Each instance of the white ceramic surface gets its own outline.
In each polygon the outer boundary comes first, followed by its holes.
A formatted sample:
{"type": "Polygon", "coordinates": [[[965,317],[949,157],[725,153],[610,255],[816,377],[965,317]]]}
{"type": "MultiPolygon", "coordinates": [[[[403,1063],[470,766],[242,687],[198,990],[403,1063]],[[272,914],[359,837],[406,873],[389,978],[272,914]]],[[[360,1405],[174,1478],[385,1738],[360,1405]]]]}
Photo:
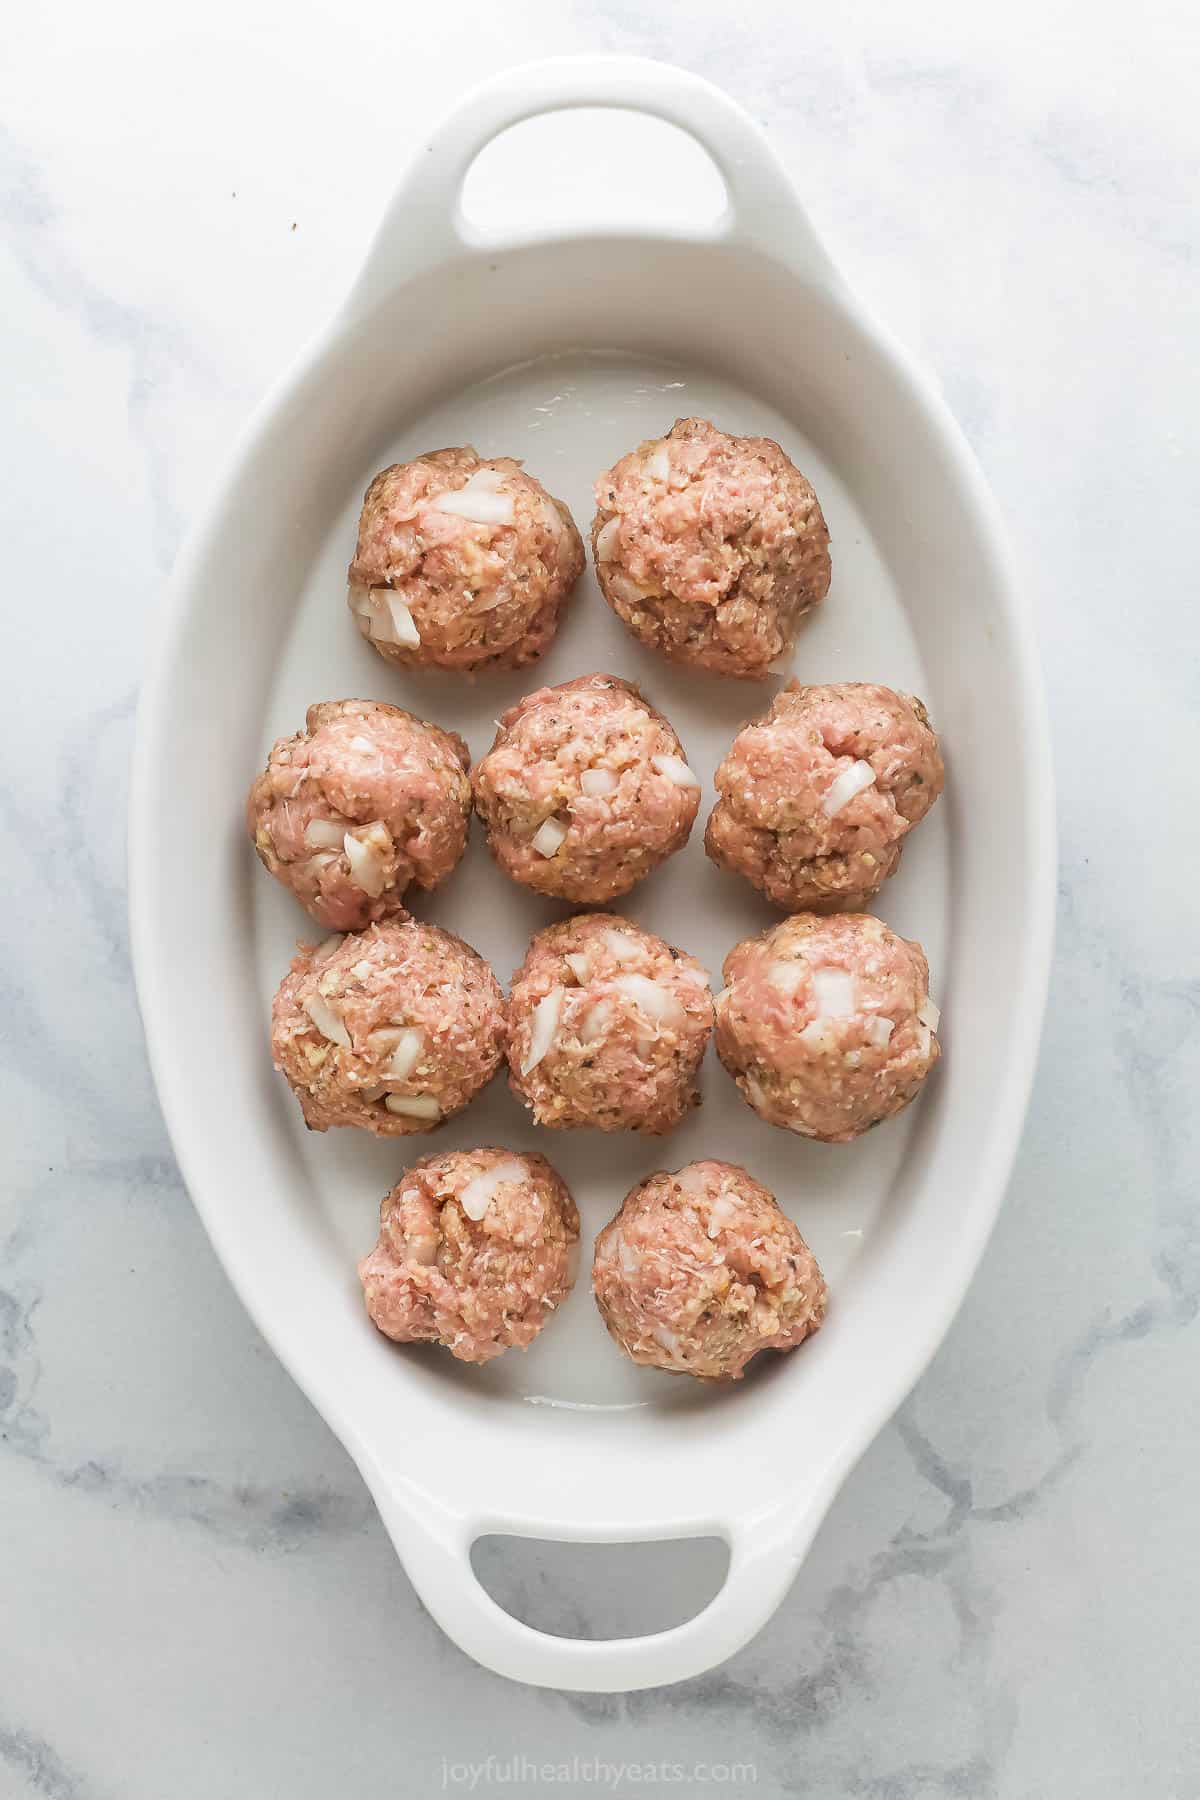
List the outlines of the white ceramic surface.
{"type": "MultiPolygon", "coordinates": [[[[328,336],[259,415],[177,572],[166,632],[143,702],[132,808],[131,890],[140,995],[159,1088],[183,1171],[221,1257],[261,1328],[358,1461],[418,1592],[462,1647],[505,1675],[558,1687],[625,1689],[675,1680],[710,1666],[744,1643],[780,1599],[842,1477],[925,1364],[962,1296],[1003,1192],[1032,1070],[1049,954],[1053,856],[1049,767],[1034,658],[989,498],[948,413],[845,293],[754,126],[712,87],[658,64],[584,58],[521,69],[473,95],[438,133],[400,192],[350,300],[328,336]],[[597,600],[590,575],[542,670],[475,686],[397,678],[354,637],[342,600],[357,499],[371,472],[392,456],[466,438],[488,452],[520,455],[587,523],[589,478],[624,448],[687,410],[779,437],[815,481],[834,531],[835,588],[799,643],[795,667],[808,676],[882,679],[923,693],[947,742],[949,795],[912,843],[878,910],[929,947],[947,1057],[929,1093],[904,1120],[843,1151],[800,1144],[758,1126],[712,1069],[703,1110],[669,1146],[585,1138],[548,1142],[594,1232],[640,1172],[707,1151],[741,1158],[777,1189],[836,1282],[830,1321],[812,1345],[726,1395],[624,1368],[605,1339],[583,1286],[533,1351],[480,1373],[384,1345],[363,1320],[352,1263],[373,1236],[373,1206],[403,1160],[398,1148],[335,1137],[307,1142],[264,1049],[264,1005],[302,920],[254,867],[238,825],[238,799],[271,736],[294,728],[311,698],[361,692],[422,706],[484,748],[490,716],[532,683],[606,666],[642,677],[706,777],[757,694],[710,680],[691,684],[639,654],[597,600]],[[730,190],[727,213],[687,234],[569,234],[504,244],[478,236],[455,206],[461,179],[479,148],[514,119],[570,105],[635,106],[680,124],[708,147],[730,190]],[[732,1551],[726,1586],[697,1618],[654,1637],[586,1643],[540,1635],[503,1612],[474,1580],[466,1554],[475,1536],[488,1532],[599,1540],[718,1534],[732,1551]]],[[[717,965],[725,948],[768,916],[704,863],[700,836],[622,908],[717,965]]],[[[427,911],[467,934],[506,976],[534,926],[552,913],[506,888],[477,843],[455,882],[427,911]]],[[[534,1141],[519,1112],[498,1087],[435,1142],[534,1141]]]]}

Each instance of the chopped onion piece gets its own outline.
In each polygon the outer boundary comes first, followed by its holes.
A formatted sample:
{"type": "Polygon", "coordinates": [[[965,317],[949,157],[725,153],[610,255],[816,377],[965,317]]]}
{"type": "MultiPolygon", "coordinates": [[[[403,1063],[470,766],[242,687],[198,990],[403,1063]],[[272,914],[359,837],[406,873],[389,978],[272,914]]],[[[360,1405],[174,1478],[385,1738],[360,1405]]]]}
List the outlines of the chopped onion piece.
{"type": "Polygon", "coordinates": [[[677,1356],[679,1349],[679,1338],[665,1326],[657,1325],[652,1328],[651,1335],[656,1342],[673,1356],[677,1356]]]}
{"type": "Polygon", "coordinates": [[[799,1034],[799,1041],[808,1048],[820,1052],[827,1052],[836,1048],[836,1038],[829,1020],[825,1018],[818,1018],[807,1024],[799,1034]]]}
{"type": "Polygon", "coordinates": [[[715,1239],[721,1230],[735,1224],[737,1220],[737,1208],[726,1195],[722,1194],[713,1202],[710,1212],[709,1222],[706,1228],[706,1234],[711,1239],[715,1239]]]}
{"type": "Polygon", "coordinates": [[[845,808],[856,795],[872,785],[876,779],[875,772],[868,762],[856,760],[838,774],[823,797],[821,802],[822,810],[827,817],[834,817],[845,808]]]}
{"type": "Polygon", "coordinates": [[[622,572],[616,572],[607,577],[608,588],[615,596],[633,609],[638,610],[651,595],[652,590],[640,586],[629,577],[622,572]]]}
{"type": "Polygon", "coordinates": [[[332,821],[314,819],[305,827],[304,840],[307,846],[314,849],[342,849],[344,828],[332,821]]]}
{"type": "Polygon", "coordinates": [[[878,1015],[874,1015],[867,1020],[866,1033],[869,1042],[876,1047],[883,1048],[887,1046],[894,1029],[894,1021],[878,1015]]]}
{"type": "Polygon", "coordinates": [[[356,611],[368,621],[367,633],[373,642],[416,647],[421,640],[409,608],[389,587],[376,587],[368,590],[366,607],[356,607],[356,611]]]}
{"type": "Polygon", "coordinates": [[[364,754],[373,754],[377,747],[370,738],[359,735],[349,739],[350,747],[364,754]]]}
{"type": "Polygon", "coordinates": [[[507,477],[505,472],[489,465],[485,465],[476,469],[469,478],[467,486],[480,493],[495,493],[500,492],[507,477]]]}
{"type": "Polygon", "coordinates": [[[672,754],[654,754],[651,759],[653,766],[672,783],[682,788],[699,788],[701,784],[687,763],[681,758],[672,754]]]}
{"type": "Polygon", "coordinates": [[[786,996],[792,996],[804,982],[807,970],[807,964],[801,960],[775,962],[770,965],[766,973],[767,984],[786,996]]]}
{"type": "Polygon", "coordinates": [[[343,1020],[320,995],[314,994],[302,1001],[303,1008],[321,1035],[331,1042],[345,1048],[351,1048],[351,1040],[343,1020]]]}
{"type": "Polygon", "coordinates": [[[591,1044],[604,1034],[610,1022],[612,1014],[612,1006],[608,1000],[602,999],[590,1006],[585,1013],[579,1032],[580,1040],[585,1044],[591,1044]]]}
{"type": "Polygon", "coordinates": [[[481,1221],[499,1188],[507,1183],[521,1183],[527,1178],[527,1166],[515,1158],[508,1158],[490,1169],[479,1173],[466,1183],[457,1199],[465,1215],[476,1222],[481,1221]]]}
{"type": "Polygon", "coordinates": [[[819,1018],[844,1018],[852,1016],[856,1010],[856,978],[847,971],[831,968],[819,968],[813,971],[812,979],[819,1018]]]}
{"type": "Polygon", "coordinates": [[[389,590],[385,603],[394,634],[394,641],[407,647],[418,647],[421,641],[420,635],[408,606],[389,590]]]}
{"type": "Polygon", "coordinates": [[[590,797],[598,797],[612,793],[618,786],[617,776],[611,771],[605,769],[587,768],[580,774],[580,786],[584,794],[590,797]]]}
{"type": "Polygon", "coordinates": [[[640,1262],[639,1254],[626,1241],[623,1236],[619,1236],[617,1256],[622,1271],[628,1274],[633,1273],[638,1269],[640,1262]]]}
{"type": "Polygon", "coordinates": [[[564,954],[564,959],[580,985],[585,985],[590,978],[591,970],[589,959],[585,953],[576,952],[564,954]]]}
{"type": "Polygon", "coordinates": [[[595,541],[595,558],[597,562],[605,562],[615,560],[617,539],[620,529],[620,515],[614,514],[598,532],[595,541]]]}
{"type": "Polygon", "coordinates": [[[917,1011],[916,1016],[921,1023],[929,1028],[931,1032],[937,1033],[940,1022],[940,1010],[926,994],[917,1011]]]}
{"type": "Polygon", "coordinates": [[[343,840],[345,853],[349,861],[351,881],[372,899],[382,895],[385,883],[385,867],[376,842],[367,842],[346,832],[343,840]]]}
{"type": "Polygon", "coordinates": [[[358,609],[359,615],[367,620],[367,635],[375,642],[391,643],[396,641],[390,609],[386,603],[391,591],[388,587],[375,587],[366,591],[366,604],[358,609]]]}
{"type": "Polygon", "coordinates": [[[639,952],[638,947],[628,934],[617,929],[609,928],[602,934],[609,953],[615,961],[622,963],[637,959],[639,952]]]}
{"type": "Polygon", "coordinates": [[[397,1115],[432,1121],[441,1118],[441,1107],[436,1098],[430,1094],[407,1095],[387,1094],[384,1099],[384,1106],[390,1112],[397,1115]]]}
{"type": "Polygon", "coordinates": [[[688,1165],[675,1174],[673,1178],[677,1186],[684,1192],[700,1195],[705,1192],[705,1179],[699,1170],[693,1165],[688,1165]]]}
{"type": "Polygon", "coordinates": [[[499,491],[504,478],[501,471],[486,468],[475,471],[462,488],[435,494],[426,503],[434,510],[464,518],[476,523],[491,525],[511,525],[515,518],[512,494],[499,491]]]}
{"type": "Polygon", "coordinates": [[[416,1028],[406,1027],[400,1032],[399,1039],[392,1054],[387,1063],[383,1065],[381,1072],[386,1078],[401,1081],[407,1079],[418,1062],[424,1047],[424,1034],[416,1028]]]}
{"type": "Polygon", "coordinates": [[[646,472],[651,478],[665,482],[669,480],[671,471],[670,460],[665,445],[660,445],[648,459],[646,465],[646,472]]]}
{"type": "Polygon", "coordinates": [[[544,1058],[553,1044],[560,1016],[564,992],[560,986],[554,986],[539,1002],[533,1010],[529,1046],[521,1065],[521,1076],[528,1075],[544,1058]]]}
{"type": "Polygon", "coordinates": [[[919,1028],[918,1039],[919,1050],[922,1058],[927,1058],[931,1055],[933,1039],[933,1034],[929,1026],[922,1024],[919,1028]]]}
{"type": "Polygon", "coordinates": [[[679,1026],[684,1022],[685,1014],[677,998],[657,982],[643,975],[633,973],[615,977],[613,985],[631,998],[640,1012],[655,1025],[679,1026]]]}
{"type": "Polygon", "coordinates": [[[343,942],[345,934],[339,934],[335,933],[325,939],[318,947],[313,956],[314,963],[323,962],[333,955],[343,942]]]}
{"type": "Polygon", "coordinates": [[[554,857],[566,839],[568,828],[556,818],[552,817],[544,821],[531,840],[532,847],[539,854],[548,860],[554,857]]]}
{"type": "Polygon", "coordinates": [[[348,588],[347,594],[349,607],[359,617],[369,618],[373,612],[372,593],[366,586],[356,583],[351,583],[348,588]]]}

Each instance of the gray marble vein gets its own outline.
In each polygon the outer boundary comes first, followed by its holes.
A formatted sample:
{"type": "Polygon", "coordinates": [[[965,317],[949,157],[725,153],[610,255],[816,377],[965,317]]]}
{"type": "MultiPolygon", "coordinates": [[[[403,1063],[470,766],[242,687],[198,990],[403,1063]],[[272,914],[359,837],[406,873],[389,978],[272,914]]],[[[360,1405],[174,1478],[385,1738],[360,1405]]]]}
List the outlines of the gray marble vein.
{"type": "MultiPolygon", "coordinates": [[[[1128,8],[1070,0],[813,9],[532,0],[438,15],[406,5],[213,1],[197,15],[120,0],[100,10],[66,0],[11,22],[0,70],[0,277],[4,298],[5,778],[0,796],[6,927],[0,957],[4,1185],[0,1199],[0,1778],[1,1800],[197,1800],[455,1792],[449,1765],[507,1758],[752,1766],[728,1781],[610,1778],[607,1791],[909,1800],[1194,1800],[1200,1793],[1199,1195],[1200,991],[1195,497],[1200,473],[1196,191],[1200,156],[1200,24],[1181,0],[1128,8]],[[722,80],[772,135],[849,281],[935,371],[1006,511],[1036,613],[1050,696],[1062,820],[1059,932],[1051,1005],[1027,1130],[1005,1210],[964,1308],[924,1379],[845,1485],[778,1616],[728,1665],[678,1687],[602,1698],[514,1688],[470,1664],[418,1605],[350,1461],[266,1349],[232,1294],[183,1191],[153,1095],[133,996],[125,915],[124,812],[137,686],[166,571],[244,413],[339,299],[412,145],[468,81],[538,53],[594,49],[656,54],[722,80]]],[[[501,1601],[547,1628],[592,1635],[688,1614],[716,1581],[711,1553],[694,1545],[636,1565],[566,1565],[560,1551],[486,1552],[480,1570],[501,1601]]]]}

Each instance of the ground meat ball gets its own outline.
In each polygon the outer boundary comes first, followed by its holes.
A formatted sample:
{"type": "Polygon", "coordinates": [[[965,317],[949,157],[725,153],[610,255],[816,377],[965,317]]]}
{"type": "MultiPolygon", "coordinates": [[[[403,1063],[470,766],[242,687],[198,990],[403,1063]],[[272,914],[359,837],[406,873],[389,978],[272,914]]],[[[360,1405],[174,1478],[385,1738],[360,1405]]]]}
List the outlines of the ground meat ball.
{"type": "Polygon", "coordinates": [[[811,485],[772,439],[730,436],[702,418],[679,420],[665,439],[650,440],[622,458],[594,484],[598,509],[591,532],[599,583],[609,604],[636,636],[671,659],[739,677],[764,678],[775,660],[791,649],[800,617],[827,594],[831,572],[828,529],[811,485]]]}
{"type": "Polygon", "coordinates": [[[465,848],[471,806],[467,746],[461,738],[386,702],[345,700],[315,704],[307,710],[305,731],[273,745],[265,771],[256,779],[247,800],[246,821],[261,861],[321,925],[334,930],[355,930],[379,919],[403,915],[403,895],[411,882],[432,890],[454,869],[465,848]]]}
{"type": "Polygon", "coordinates": [[[597,1237],[593,1268],[594,1295],[609,1331],[622,1350],[636,1363],[713,1380],[739,1380],[748,1362],[762,1350],[790,1351],[820,1326],[826,1309],[827,1285],[803,1237],[768,1190],[737,1165],[705,1159],[671,1174],[658,1172],[631,1190],[618,1213],[597,1237]]]}
{"type": "Polygon", "coordinates": [[[458,937],[430,925],[407,920],[384,923],[317,947],[304,946],[275,994],[272,1017],[272,1043],[275,1065],[293,1087],[310,1130],[353,1125],[384,1137],[427,1131],[463,1108],[494,1075],[504,1052],[505,1006],[500,988],[486,962],[458,937]]]}
{"type": "Polygon", "coordinates": [[[426,1158],[407,1171],[382,1202],[380,1240],[358,1267],[368,1313],[379,1330],[399,1342],[438,1342],[464,1362],[483,1363],[514,1347],[527,1348],[572,1287],[580,1223],[575,1204],[563,1180],[541,1155],[486,1148],[426,1158]]]}
{"type": "Polygon", "coordinates": [[[487,829],[489,847],[506,874],[539,892],[579,902],[604,902],[623,894],[686,842],[698,809],[699,787],[672,727],[627,681],[596,673],[527,696],[503,716],[492,748],[472,773],[476,805],[487,829]]]}
{"type": "Polygon", "coordinates": [[[568,510],[510,458],[481,459],[470,446],[437,451],[384,470],[372,481],[364,500],[355,557],[349,569],[349,604],[361,631],[385,659],[410,667],[431,666],[462,670],[519,668],[541,657],[555,636],[563,603],[584,567],[583,542],[568,510]]]}
{"type": "Polygon", "coordinates": [[[717,997],[717,1051],[751,1107],[767,1122],[826,1142],[847,1142],[904,1108],[915,1096],[941,1053],[936,1034],[939,1016],[928,995],[928,963],[920,945],[897,936],[877,918],[866,914],[815,915],[802,913],[738,945],[724,961],[724,990],[717,997]]]}
{"type": "Polygon", "coordinates": [[[713,861],[744,876],[773,902],[791,911],[860,909],[899,865],[904,835],[924,816],[942,791],[944,775],[938,742],[920,700],[865,682],[806,687],[794,682],[777,695],[766,715],[742,729],[716,773],[719,798],[706,827],[705,846],[713,861]]]}
{"type": "Polygon", "coordinates": [[[537,934],[512,983],[508,1051],[511,1085],[540,1125],[552,1128],[588,1127],[661,1134],[672,1130],[699,1100],[697,1074],[713,1025],[713,1006],[706,973],[697,961],[615,914],[592,914],[558,923],[537,934]]]}

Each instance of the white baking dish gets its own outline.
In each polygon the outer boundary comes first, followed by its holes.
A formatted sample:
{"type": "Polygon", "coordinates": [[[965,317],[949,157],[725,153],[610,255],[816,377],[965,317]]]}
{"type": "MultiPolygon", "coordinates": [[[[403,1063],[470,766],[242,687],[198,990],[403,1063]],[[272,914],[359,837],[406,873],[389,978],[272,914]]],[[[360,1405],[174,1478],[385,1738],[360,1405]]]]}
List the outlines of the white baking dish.
{"type": "MultiPolygon", "coordinates": [[[[515,71],[471,95],[417,158],[343,312],[255,420],[178,567],[141,709],[132,802],[131,902],[138,987],[155,1075],[181,1168],[218,1252],[259,1327],[357,1461],[421,1599],[462,1648],[505,1676],[570,1689],[617,1690],[675,1681],[721,1661],[758,1629],[782,1597],[842,1479],[925,1365],[961,1300],[1000,1202],[1023,1118],[1046,987],[1054,885],[1051,774],[1032,637],[983,480],[939,397],[864,315],[820,249],[785,177],[753,124],[719,91],[680,71],[642,61],[558,60],[515,71]],[[816,484],[833,531],[835,579],[829,600],[803,632],[794,666],[809,678],[874,678],[922,693],[945,736],[948,795],[914,837],[877,910],[929,948],[946,1054],[929,1091],[908,1114],[848,1148],[811,1145],[759,1124],[710,1065],[704,1107],[672,1141],[541,1135],[579,1197],[588,1242],[635,1178],[705,1153],[741,1160],[774,1188],[814,1245],[834,1288],[828,1324],[810,1344],[726,1391],[630,1367],[605,1337],[585,1281],[532,1350],[474,1371],[439,1353],[391,1347],[365,1321],[353,1265],[374,1239],[377,1201],[405,1163],[434,1147],[538,1140],[501,1082],[438,1138],[390,1144],[306,1135],[266,1050],[267,1000],[307,922],[256,865],[240,824],[242,794],[274,735],[297,728],[314,697],[391,697],[463,730],[477,755],[490,740],[492,715],[537,682],[606,667],[639,678],[675,723],[705,784],[739,722],[767,701],[757,689],[669,670],[635,647],[598,598],[590,570],[557,645],[539,671],[476,682],[398,676],[357,639],[343,602],[360,492],[384,462],[450,442],[523,457],[587,527],[591,479],[623,450],[690,411],[779,438],[816,484]],[[675,123],[706,147],[728,186],[728,210],[708,231],[543,234],[500,245],[478,241],[458,205],[464,172],[497,132],[534,114],[579,106],[633,109],[675,123]],[[636,1640],[581,1642],[538,1634],[497,1607],[471,1573],[470,1544],[487,1532],[601,1542],[719,1534],[732,1553],[726,1584],[708,1607],[680,1627],[636,1640]]],[[[725,950],[772,915],[704,860],[698,828],[692,845],[621,908],[718,967],[725,950]]],[[[455,880],[422,910],[467,935],[506,978],[550,908],[504,883],[476,840],[455,880]]]]}

